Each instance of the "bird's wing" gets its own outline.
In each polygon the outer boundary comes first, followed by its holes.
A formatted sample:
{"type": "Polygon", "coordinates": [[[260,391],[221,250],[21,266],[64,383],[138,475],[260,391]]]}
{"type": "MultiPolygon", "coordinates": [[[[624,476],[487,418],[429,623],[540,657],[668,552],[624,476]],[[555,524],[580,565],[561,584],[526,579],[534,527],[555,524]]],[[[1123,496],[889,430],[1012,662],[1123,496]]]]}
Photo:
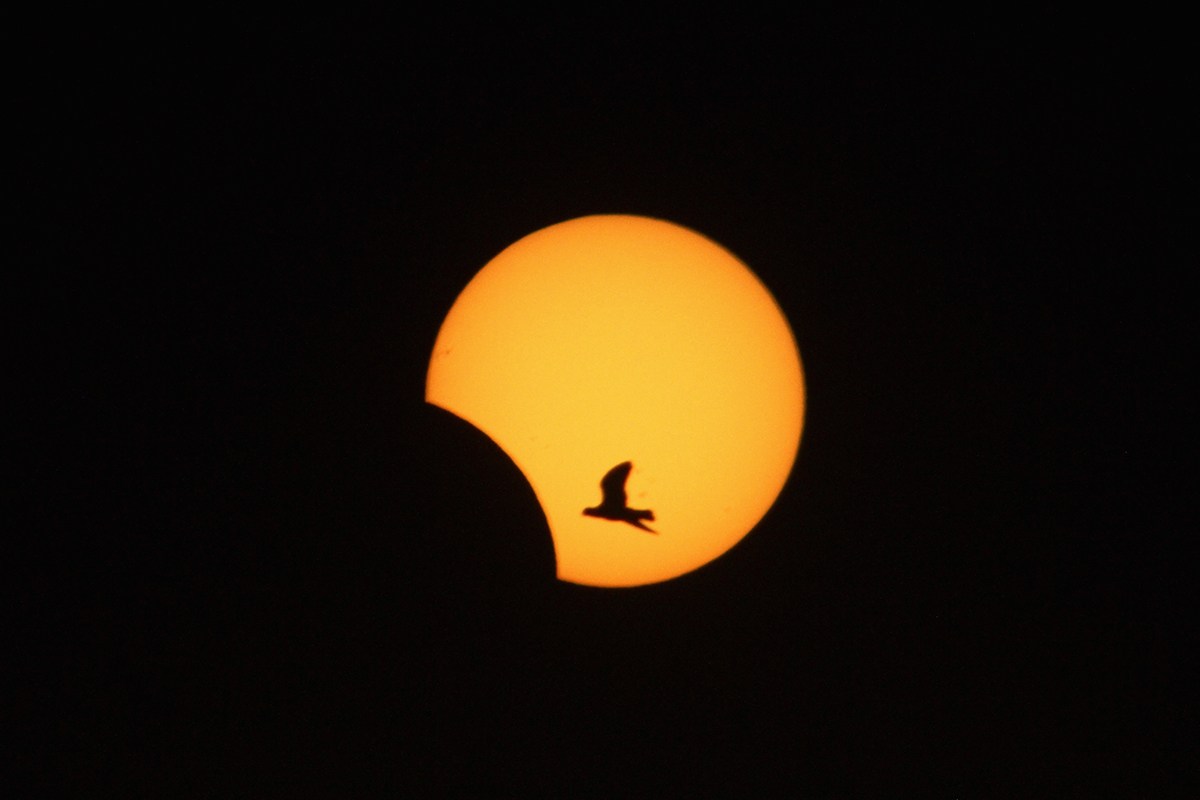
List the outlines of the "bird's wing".
{"type": "Polygon", "coordinates": [[[624,507],[627,499],[625,489],[625,484],[632,467],[632,463],[627,461],[617,465],[608,472],[601,481],[601,487],[603,495],[603,504],[624,507]]]}

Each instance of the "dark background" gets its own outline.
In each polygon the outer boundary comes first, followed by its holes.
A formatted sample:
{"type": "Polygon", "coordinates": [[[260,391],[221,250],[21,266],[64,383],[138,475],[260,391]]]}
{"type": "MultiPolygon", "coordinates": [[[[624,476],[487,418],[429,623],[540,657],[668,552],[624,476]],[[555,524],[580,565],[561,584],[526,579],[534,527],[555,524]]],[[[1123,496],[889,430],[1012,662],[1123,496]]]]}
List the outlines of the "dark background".
{"type": "Polygon", "coordinates": [[[1195,268],[1194,70],[1175,19],[969,16],[645,19],[600,10],[589,16],[442,20],[58,19],[22,30],[14,97],[16,224],[10,435],[16,679],[11,682],[18,774],[51,795],[318,797],[472,793],[992,797],[1177,795],[1195,778],[1195,590],[1182,500],[1196,461],[1184,424],[1186,268],[1195,268]],[[611,592],[556,583],[546,524],[523,477],[487,438],[423,401],[424,371],[441,318],[474,272],[515,239],[557,221],[605,211],[658,216],[702,231],[748,262],[773,292],[793,325],[805,365],[809,407],[798,463],[775,508],[735,550],[695,573],[659,586],[611,592]]]}

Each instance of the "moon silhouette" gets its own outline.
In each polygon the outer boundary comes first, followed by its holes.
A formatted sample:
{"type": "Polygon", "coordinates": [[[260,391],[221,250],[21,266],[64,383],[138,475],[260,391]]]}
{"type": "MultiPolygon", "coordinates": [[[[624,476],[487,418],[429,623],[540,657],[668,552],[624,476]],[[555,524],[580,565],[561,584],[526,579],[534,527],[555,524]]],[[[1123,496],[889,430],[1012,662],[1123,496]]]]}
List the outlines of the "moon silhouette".
{"type": "Polygon", "coordinates": [[[701,234],[667,221],[627,215],[597,215],[566,221],[529,234],[502,251],[469,282],[448,313],[437,336],[427,376],[426,400],[478,427],[508,454],[530,483],[548,521],[560,580],[593,586],[628,587],[664,581],[692,571],[727,552],[761,520],[782,490],[797,454],[803,425],[805,392],[800,355],[790,328],[771,294],[739,259],[701,234]],[[653,536],[642,521],[653,519],[653,536]]]}

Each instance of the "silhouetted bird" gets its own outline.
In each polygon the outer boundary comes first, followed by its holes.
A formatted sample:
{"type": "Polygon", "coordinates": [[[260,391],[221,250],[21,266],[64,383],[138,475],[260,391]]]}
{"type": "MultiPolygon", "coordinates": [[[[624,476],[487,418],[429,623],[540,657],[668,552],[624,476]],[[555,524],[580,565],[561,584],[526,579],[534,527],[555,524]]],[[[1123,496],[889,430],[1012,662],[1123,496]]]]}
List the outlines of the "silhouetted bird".
{"type": "Polygon", "coordinates": [[[648,532],[657,533],[640,522],[642,520],[655,520],[653,511],[632,509],[627,506],[627,499],[625,485],[633,464],[627,461],[617,465],[606,474],[600,484],[602,491],[602,501],[600,505],[582,510],[584,515],[616,521],[623,521],[648,532]]]}

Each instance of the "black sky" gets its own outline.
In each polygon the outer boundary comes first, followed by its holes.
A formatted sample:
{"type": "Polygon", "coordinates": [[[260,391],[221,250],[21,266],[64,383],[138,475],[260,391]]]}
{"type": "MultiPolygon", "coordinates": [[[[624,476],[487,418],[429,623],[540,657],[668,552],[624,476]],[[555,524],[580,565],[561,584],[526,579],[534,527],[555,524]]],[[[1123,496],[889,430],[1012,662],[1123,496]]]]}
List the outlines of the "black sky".
{"type": "Polygon", "coordinates": [[[588,796],[774,793],[818,797],[1171,796],[1195,778],[1194,602],[1183,501],[1193,456],[1181,389],[1192,336],[1182,287],[1195,258],[1195,75],[1171,20],[965,17],[681,19],[670,25],[597,13],[588,18],[456,20],[439,24],[351,19],[283,23],[241,19],[52,22],[29,33],[16,95],[18,247],[10,447],[18,550],[15,708],[24,732],[19,764],[44,791],[155,796],[363,796],[527,792],[588,796]],[[522,476],[482,434],[422,402],[425,367],[440,320],[470,276],[511,241],[556,221],[603,212],[646,214],[694,227],[732,250],[760,275],[790,319],[803,355],[809,396],[801,456],[776,508],[736,550],[696,573],[660,586],[612,593],[556,583],[546,525],[522,476]]]}

